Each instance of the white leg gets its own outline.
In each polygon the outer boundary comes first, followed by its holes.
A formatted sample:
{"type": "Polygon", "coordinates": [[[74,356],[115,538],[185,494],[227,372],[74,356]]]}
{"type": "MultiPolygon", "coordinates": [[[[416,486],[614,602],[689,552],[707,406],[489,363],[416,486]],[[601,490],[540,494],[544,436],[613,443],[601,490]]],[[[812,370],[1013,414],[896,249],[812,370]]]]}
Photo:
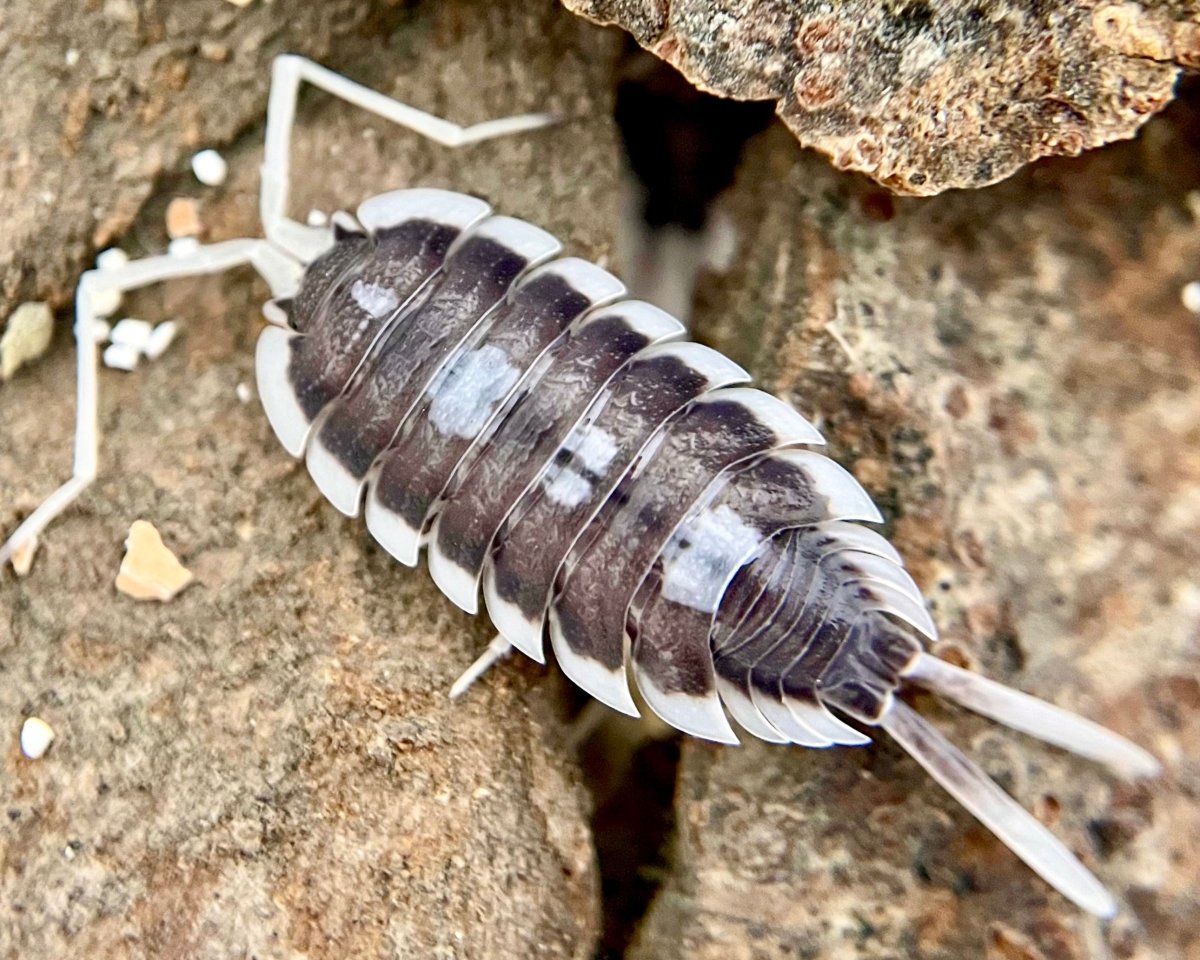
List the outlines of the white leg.
{"type": "Polygon", "coordinates": [[[95,294],[112,289],[126,291],[174,278],[221,272],[235,266],[250,263],[260,270],[276,295],[291,295],[298,280],[301,269],[260,240],[238,239],[201,247],[186,255],[162,255],[131,262],[111,271],[92,270],[82,276],[76,292],[77,403],[73,469],[71,478],[51,494],[17,529],[0,550],[0,569],[18,552],[30,550],[45,527],[79,497],[96,476],[98,457],[98,389],[97,376],[98,350],[96,328],[99,317],[91,302],[95,294]]]}
{"type": "Polygon", "coordinates": [[[305,226],[287,217],[291,133],[295,118],[298,94],[302,82],[308,82],[356,106],[413,131],[446,147],[455,147],[540,128],[557,122],[558,116],[545,113],[519,115],[464,127],[402,103],[350,80],[305,58],[293,55],[281,55],[275,59],[269,98],[264,158],[261,173],[260,213],[266,237],[306,262],[310,262],[329,245],[329,230],[305,226]]]}
{"type": "Polygon", "coordinates": [[[452,700],[458,700],[473,683],[479,679],[485,672],[509,655],[513,649],[512,645],[501,635],[497,635],[485,650],[452,685],[449,695],[452,700]]]}

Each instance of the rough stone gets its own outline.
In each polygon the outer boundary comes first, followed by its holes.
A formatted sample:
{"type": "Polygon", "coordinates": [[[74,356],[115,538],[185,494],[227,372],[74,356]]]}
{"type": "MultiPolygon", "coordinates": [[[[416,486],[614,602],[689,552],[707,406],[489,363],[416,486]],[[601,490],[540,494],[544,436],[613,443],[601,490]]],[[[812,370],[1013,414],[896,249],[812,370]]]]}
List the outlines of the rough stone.
{"type": "MultiPolygon", "coordinates": [[[[405,571],[372,544],[362,527],[325,507],[305,471],[278,448],[257,402],[240,403],[236,386],[253,381],[254,347],[268,290],[248,269],[223,276],[169,284],[127,296],[127,310],[153,321],[177,317],[181,335],[162,359],[129,375],[100,370],[102,446],[99,478],[81,502],[46,531],[29,577],[0,576],[0,713],[12,722],[35,711],[60,733],[53,749],[37,765],[21,759],[14,735],[0,762],[0,957],[223,958],[590,958],[599,932],[599,887],[588,825],[590,801],[562,729],[560,688],[533,664],[506,665],[453,705],[448,686],[490,639],[486,624],[453,611],[422,572],[405,571]],[[116,592],[112,581],[131,520],[151,519],[197,578],[169,604],[136,604],[116,592]]],[[[540,221],[586,258],[603,256],[614,228],[604,200],[615,192],[616,156],[606,81],[616,49],[611,37],[557,7],[452,2],[390,13],[379,30],[332,34],[355,78],[464,124],[549,107],[574,118],[554,130],[447,152],[313,92],[304,98],[295,154],[295,210],[351,208],[372,194],[410,184],[479,192],[505,211],[540,221]]],[[[6,384],[0,432],[0,528],[7,532],[66,476],[70,465],[74,363],[70,341],[60,336],[56,349],[6,384]]],[[[149,150],[182,141],[189,103],[214,104],[228,130],[265,110],[265,72],[232,89],[208,73],[228,67],[188,60],[188,88],[161,95],[162,138],[144,132],[149,150]]],[[[230,179],[212,192],[185,182],[204,201],[206,229],[213,240],[257,234],[256,197],[261,127],[228,148],[230,179]]],[[[306,6],[213,6],[213,16],[258,17],[263,51],[234,53],[258,63],[297,29],[322,32],[306,6]]],[[[21,247],[24,262],[42,264],[67,291],[82,260],[48,228],[21,247]]],[[[166,249],[162,210],[178,189],[166,182],[121,242],[134,257],[166,249]]],[[[111,197],[104,166],[78,174],[80,196],[111,197]]],[[[108,53],[116,89],[131,88],[138,74],[108,53]]],[[[199,49],[197,32],[173,39],[180,49],[199,49]]],[[[241,50],[241,32],[232,25],[220,34],[241,50]]],[[[14,211],[30,218],[36,196],[14,211]]]]}
{"type": "MultiPolygon", "coordinates": [[[[186,175],[190,158],[200,148],[224,144],[262,116],[273,55],[291,51],[316,57],[336,67],[383,48],[388,27],[404,22],[406,7],[391,0],[332,0],[320,3],[285,0],[242,8],[201,0],[118,0],[81,4],[65,0],[8,6],[0,18],[0,48],[5,51],[5,69],[0,75],[0,100],[4,105],[5,136],[0,142],[0,221],[6,226],[0,240],[0,317],[23,300],[46,300],[56,309],[70,300],[77,277],[95,253],[125,234],[161,179],[186,175]],[[223,46],[228,56],[211,58],[197,50],[202,44],[223,46]]],[[[411,48],[390,64],[390,73],[420,71],[420,51],[411,48]]]]}
{"type": "Polygon", "coordinates": [[[1200,55],[1200,12],[1193,0],[1106,3],[1095,0],[1056,0],[1035,4],[1006,0],[853,0],[832,4],[818,0],[562,0],[571,9],[600,23],[614,23],[629,31],[639,43],[679,69],[698,87],[723,96],[776,101],[778,114],[802,144],[821,150],[840,168],[861,171],[900,194],[931,195],[951,188],[978,187],[1000,181],[1029,161],[1045,156],[1071,154],[1134,135],[1148,117],[1169,103],[1180,66],[1195,66],[1200,55]]]}
{"type": "Polygon", "coordinates": [[[1131,960],[1187,960],[1200,952],[1200,864],[1193,838],[1200,834],[1200,587],[1200,328],[1178,297],[1200,261],[1200,107],[1192,94],[1149,123],[1140,138],[1072,160],[1046,161],[996,187],[923,200],[900,198],[834,171],[777,130],[752,145],[725,208],[742,233],[735,271],[702,286],[694,320],[699,336],[728,352],[823,427],[833,455],[855,469],[887,512],[887,531],[911,568],[944,634],[938,653],[1107,724],[1156,752],[1167,768],[1161,781],[1137,785],[924,696],[913,702],[1082,857],[1121,901],[1121,911],[1109,926],[1082,914],[1046,886],[961,809],[885,736],[863,750],[808,751],[751,743],[732,750],[684,740],[671,868],[629,956],[635,960],[790,958],[1122,957],[1131,960]]]}

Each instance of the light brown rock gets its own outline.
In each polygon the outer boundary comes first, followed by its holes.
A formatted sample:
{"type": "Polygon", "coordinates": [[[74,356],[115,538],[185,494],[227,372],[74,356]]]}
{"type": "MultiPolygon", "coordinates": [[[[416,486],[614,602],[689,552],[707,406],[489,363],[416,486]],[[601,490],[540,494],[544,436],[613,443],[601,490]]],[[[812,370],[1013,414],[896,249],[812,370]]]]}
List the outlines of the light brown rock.
{"type": "Polygon", "coordinates": [[[1178,296],[1200,260],[1198,120],[1194,97],[1151,121],[1137,141],[1039,165],[996,187],[923,200],[895,198],[800,151],[780,129],[752,145],[727,208],[743,235],[735,272],[702,285],[695,320],[698,335],[729,353],[823,427],[834,455],[863,478],[887,515],[886,532],[904,555],[943,632],[942,655],[1112,726],[1154,752],[1166,764],[1163,778],[1151,784],[1123,784],[1105,771],[922,695],[912,702],[1064,840],[1120,899],[1120,913],[1105,926],[1057,896],[959,807],[886,737],[864,750],[809,751],[749,743],[735,750],[684,741],[670,870],[629,955],[634,960],[744,960],[785,957],[951,960],[981,956],[1189,960],[1200,951],[1200,864],[1192,838],[1200,834],[1200,657],[1195,643],[1200,627],[1200,329],[1178,296]]]}
{"type": "Polygon", "coordinates": [[[195,198],[187,197],[175,197],[168,204],[165,216],[165,226],[168,237],[173,238],[200,236],[203,228],[200,216],[200,204],[195,198]]]}
{"type": "Polygon", "coordinates": [[[164,544],[160,535],[149,521],[137,520],[131,526],[125,544],[126,549],[115,583],[117,590],[135,599],[146,600],[169,601],[194,580],[193,575],[164,544]]]}
{"type": "MultiPolygon", "coordinates": [[[[102,443],[98,483],[43,536],[36,566],[25,580],[0,573],[0,716],[51,716],[60,739],[36,766],[12,750],[0,756],[0,957],[62,958],[431,958],[589,960],[599,933],[599,882],[588,823],[589,801],[565,734],[558,686],[541,668],[512,659],[455,705],[446,697],[451,682],[492,639],[485,623],[454,611],[422,572],[398,567],[353,523],[325,506],[303,467],[279,449],[257,401],[239,403],[236,384],[253,383],[254,347],[268,290],[249,270],[130,294],[125,310],[148,320],[179,319],[180,337],[159,361],[130,374],[100,371],[102,443]],[[132,603],[111,588],[131,517],[149,517],[198,580],[168,604],[132,603]]],[[[612,234],[616,157],[606,83],[616,46],[610,37],[555,5],[448,3],[406,8],[318,5],[351,18],[328,39],[358,80],[465,124],[545,108],[576,118],[541,134],[448,151],[315,94],[305,98],[295,155],[295,210],[352,208],[371,194],[413,184],[479,192],[504,211],[539,221],[585,258],[602,256],[612,234]]],[[[72,437],[74,362],[68,339],[4,389],[0,450],[0,528],[8,531],[67,475],[72,437]]],[[[292,36],[289,17],[319,35],[309,7],[278,1],[237,10],[225,35],[239,48],[226,66],[188,62],[191,82],[161,101],[179,136],[179,99],[204,103],[234,95],[204,70],[243,69],[292,36]],[[241,22],[259,23],[265,53],[240,48],[241,22]]],[[[213,240],[257,234],[256,197],[261,127],[228,149],[229,181],[203,198],[205,226],[213,240]]],[[[126,243],[161,251],[164,196],[151,202],[126,243]]],[[[77,267],[49,231],[24,252],[71,280],[77,267]]],[[[260,123],[265,109],[265,73],[246,111],[260,123]]],[[[197,49],[199,30],[172,41],[197,49]]],[[[100,167],[87,188],[107,191],[100,167]]]]}

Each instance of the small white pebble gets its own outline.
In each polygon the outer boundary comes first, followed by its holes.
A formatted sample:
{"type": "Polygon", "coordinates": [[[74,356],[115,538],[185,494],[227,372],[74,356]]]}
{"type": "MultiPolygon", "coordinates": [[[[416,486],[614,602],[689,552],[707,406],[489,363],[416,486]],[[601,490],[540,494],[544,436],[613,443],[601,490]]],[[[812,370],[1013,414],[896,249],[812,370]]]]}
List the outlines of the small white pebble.
{"type": "Polygon", "coordinates": [[[95,261],[97,269],[106,272],[111,272],[119,269],[128,263],[129,258],[125,251],[118,247],[110,247],[99,253],[95,261]]]}
{"type": "Polygon", "coordinates": [[[189,236],[172,239],[168,244],[168,254],[172,256],[181,257],[186,257],[196,252],[200,247],[200,243],[195,237],[189,236]]]}
{"type": "Polygon", "coordinates": [[[244,382],[239,382],[236,386],[235,391],[238,401],[244,405],[249,404],[253,397],[252,391],[249,385],[244,382]]]}
{"type": "Polygon", "coordinates": [[[112,328],[110,335],[110,343],[132,347],[139,353],[144,351],[152,335],[153,327],[150,323],[144,320],[131,318],[125,318],[116,323],[112,328]]]}
{"type": "Polygon", "coordinates": [[[1181,295],[1181,299],[1184,307],[1193,313],[1200,314],[1200,281],[1194,281],[1187,284],[1182,288],[1181,295]]]}
{"type": "Polygon", "coordinates": [[[108,317],[117,311],[122,301],[122,291],[115,289],[103,289],[92,293],[91,300],[93,311],[97,317],[108,317]]]}
{"type": "Polygon", "coordinates": [[[177,333],[177,325],[172,321],[168,320],[160,323],[155,326],[142,350],[147,359],[152,360],[158,359],[172,343],[177,333]]]}
{"type": "Polygon", "coordinates": [[[200,182],[209,186],[217,186],[222,184],[226,179],[228,172],[228,164],[221,154],[211,148],[199,152],[193,156],[191,163],[193,173],[200,182]]]}
{"type": "Polygon", "coordinates": [[[20,735],[20,744],[22,752],[27,758],[34,760],[42,758],[48,750],[56,735],[52,727],[39,717],[33,716],[26,719],[23,724],[20,735]]]}
{"type": "Polygon", "coordinates": [[[134,370],[137,366],[140,354],[138,349],[126,344],[112,344],[105,349],[103,355],[103,362],[106,367],[128,371],[134,370]]]}
{"type": "Polygon", "coordinates": [[[75,48],[69,48],[65,53],[64,59],[67,66],[72,68],[78,64],[81,55],[79,50],[75,48]]]}
{"type": "Polygon", "coordinates": [[[98,319],[93,322],[93,331],[94,341],[98,344],[103,344],[107,342],[111,334],[112,326],[106,320],[98,319]]]}
{"type": "Polygon", "coordinates": [[[76,854],[73,848],[69,846],[64,847],[62,855],[65,860],[69,861],[73,861],[76,854]]]}
{"type": "Polygon", "coordinates": [[[329,221],[328,216],[322,211],[315,209],[311,209],[307,215],[306,221],[309,226],[314,227],[323,227],[327,225],[329,221]]]}

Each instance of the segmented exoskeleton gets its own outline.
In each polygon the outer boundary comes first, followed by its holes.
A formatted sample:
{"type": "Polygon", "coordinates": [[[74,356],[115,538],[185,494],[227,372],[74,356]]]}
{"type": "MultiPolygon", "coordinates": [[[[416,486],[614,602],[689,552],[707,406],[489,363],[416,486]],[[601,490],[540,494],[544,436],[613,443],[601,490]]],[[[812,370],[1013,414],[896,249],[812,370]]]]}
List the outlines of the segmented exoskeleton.
{"type": "MultiPolygon", "coordinates": [[[[481,199],[437,189],[402,190],[370,199],[327,231],[311,231],[285,218],[288,131],[300,79],[315,81],[352,101],[429,133],[445,122],[416,113],[297,58],[279,59],[269,115],[262,203],[267,239],[212,244],[182,263],[165,256],[132,263],[106,285],[127,289],[168,277],[254,262],[276,292],[257,349],[257,385],[270,422],[289,454],[303,457],[316,484],[335,507],[350,516],[362,511],[371,534],[396,559],[413,566],[426,545],[430,572],[442,591],[464,610],[477,612],[480,590],[500,636],[481,662],[488,664],[510,645],[543,662],[546,635],[564,672],[584,690],[617,710],[636,715],[628,674],[651,709],[681,731],[725,743],[738,742],[725,711],[748,733],[771,742],[823,747],[871,742],[846,719],[886,729],[941,783],[1049,882],[1085,909],[1107,916],[1116,908],[1112,898],[1066,848],[894,694],[907,677],[979,712],[1135,776],[1154,774],[1158,764],[1138,747],[1092,723],[922,653],[936,628],[894,548],[862,523],[882,519],[865,491],[841,466],[809,448],[824,443],[818,431],[783,401],[744,386],[748,374],[714,350],[684,340],[683,324],[648,303],[627,299],[624,285],[596,264],[560,256],[559,241],[524,221],[495,215],[481,199]]],[[[91,480],[95,467],[93,295],[107,280],[93,271],[83,279],[78,298],[81,418],[75,476],[13,536],[0,559],[34,535],[91,480]]],[[[540,125],[545,118],[514,118],[495,129],[501,134],[540,125]]]]}

